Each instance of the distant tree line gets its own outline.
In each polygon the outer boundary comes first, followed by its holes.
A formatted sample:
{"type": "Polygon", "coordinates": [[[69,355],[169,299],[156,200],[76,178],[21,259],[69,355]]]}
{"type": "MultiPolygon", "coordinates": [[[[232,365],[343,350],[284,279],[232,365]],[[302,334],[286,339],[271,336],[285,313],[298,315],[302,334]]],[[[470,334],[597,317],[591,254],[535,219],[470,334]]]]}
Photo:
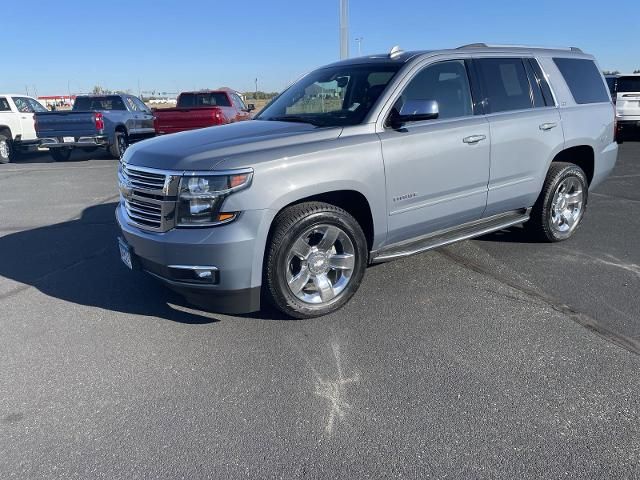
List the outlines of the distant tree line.
{"type": "Polygon", "coordinates": [[[279,94],[279,92],[250,91],[244,92],[243,93],[246,99],[261,100],[269,100],[273,98],[279,94]]]}
{"type": "MultiPolygon", "coordinates": [[[[604,70],[603,73],[605,75],[616,75],[620,74],[620,71],[616,70],[614,71],[604,70]]],[[[633,74],[640,74],[640,69],[637,69],[633,71],[633,74]]]]}

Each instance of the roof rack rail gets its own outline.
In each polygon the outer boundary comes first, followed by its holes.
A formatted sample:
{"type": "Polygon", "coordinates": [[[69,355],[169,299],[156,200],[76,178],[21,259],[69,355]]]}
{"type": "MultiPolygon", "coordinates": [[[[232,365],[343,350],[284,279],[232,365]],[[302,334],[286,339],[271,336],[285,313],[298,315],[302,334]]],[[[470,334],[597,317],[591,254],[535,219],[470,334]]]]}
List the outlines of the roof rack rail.
{"type": "Polygon", "coordinates": [[[501,44],[474,43],[473,43],[461,46],[456,49],[478,48],[489,48],[493,47],[500,48],[512,48],[535,49],[560,50],[566,50],[579,53],[583,53],[581,49],[577,47],[551,47],[539,46],[523,45],[501,44]]]}

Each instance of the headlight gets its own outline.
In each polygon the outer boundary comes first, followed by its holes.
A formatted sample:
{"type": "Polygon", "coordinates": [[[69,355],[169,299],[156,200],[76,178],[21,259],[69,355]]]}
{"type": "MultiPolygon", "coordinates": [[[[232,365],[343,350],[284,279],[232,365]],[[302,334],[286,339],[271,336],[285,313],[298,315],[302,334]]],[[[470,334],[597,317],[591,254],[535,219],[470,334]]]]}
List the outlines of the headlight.
{"type": "Polygon", "coordinates": [[[253,174],[252,170],[244,170],[220,174],[212,174],[188,173],[183,176],[180,182],[178,195],[177,226],[184,227],[211,226],[229,222],[236,218],[238,212],[220,212],[222,205],[227,196],[238,190],[248,187],[251,182],[253,174]]]}

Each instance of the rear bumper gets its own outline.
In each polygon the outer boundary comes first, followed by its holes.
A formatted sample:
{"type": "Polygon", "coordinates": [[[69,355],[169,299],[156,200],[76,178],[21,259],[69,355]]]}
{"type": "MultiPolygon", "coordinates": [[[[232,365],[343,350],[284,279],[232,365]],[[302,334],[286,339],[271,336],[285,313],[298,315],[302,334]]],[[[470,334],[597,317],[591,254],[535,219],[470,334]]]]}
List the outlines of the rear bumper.
{"type": "Polygon", "coordinates": [[[39,139],[39,148],[43,149],[56,148],[65,148],[106,146],[109,145],[109,137],[106,135],[98,135],[94,136],[73,137],[75,141],[71,142],[66,142],[59,138],[45,138],[39,139]]]}
{"type": "Polygon", "coordinates": [[[129,247],[133,262],[135,267],[150,274],[194,303],[215,311],[227,313],[246,313],[260,310],[260,284],[252,283],[252,273],[255,268],[261,268],[261,264],[254,266],[254,259],[258,250],[262,251],[261,242],[256,238],[259,227],[264,218],[263,210],[243,212],[236,222],[214,228],[194,229],[174,229],[163,233],[147,232],[127,223],[127,215],[120,203],[116,210],[116,219],[123,239],[129,247]],[[198,266],[213,271],[212,275],[205,280],[201,280],[190,270],[198,266]]]}

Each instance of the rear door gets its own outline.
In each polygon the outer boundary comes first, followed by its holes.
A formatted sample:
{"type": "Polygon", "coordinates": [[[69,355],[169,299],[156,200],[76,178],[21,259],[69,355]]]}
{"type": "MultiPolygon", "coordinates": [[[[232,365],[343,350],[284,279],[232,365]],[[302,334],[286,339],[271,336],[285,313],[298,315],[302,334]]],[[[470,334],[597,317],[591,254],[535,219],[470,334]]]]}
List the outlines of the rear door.
{"type": "Polygon", "coordinates": [[[468,73],[464,59],[456,59],[432,63],[416,71],[399,95],[392,100],[393,109],[400,111],[405,102],[412,100],[435,100],[439,107],[439,115],[436,119],[404,124],[397,128],[386,125],[378,134],[381,141],[387,186],[388,228],[388,243],[394,243],[481,218],[486,205],[490,155],[490,135],[488,121],[481,115],[475,115],[468,73]]]}
{"type": "MultiPolygon", "coordinates": [[[[21,134],[21,140],[32,140],[37,138],[35,130],[33,114],[35,112],[33,101],[30,97],[14,96],[12,99],[18,113],[18,117],[20,124],[20,131],[14,132],[14,135],[21,134]]],[[[45,112],[47,110],[42,107],[45,112]]]]}
{"type": "Polygon", "coordinates": [[[549,162],[565,146],[560,115],[555,105],[552,95],[535,59],[512,57],[480,56],[473,61],[482,91],[484,108],[491,132],[491,166],[485,217],[509,211],[532,206],[536,202],[549,162]]]}
{"type": "Polygon", "coordinates": [[[136,105],[140,113],[139,134],[145,136],[151,135],[155,132],[154,125],[154,116],[150,109],[137,97],[131,97],[133,101],[136,105]]]}

